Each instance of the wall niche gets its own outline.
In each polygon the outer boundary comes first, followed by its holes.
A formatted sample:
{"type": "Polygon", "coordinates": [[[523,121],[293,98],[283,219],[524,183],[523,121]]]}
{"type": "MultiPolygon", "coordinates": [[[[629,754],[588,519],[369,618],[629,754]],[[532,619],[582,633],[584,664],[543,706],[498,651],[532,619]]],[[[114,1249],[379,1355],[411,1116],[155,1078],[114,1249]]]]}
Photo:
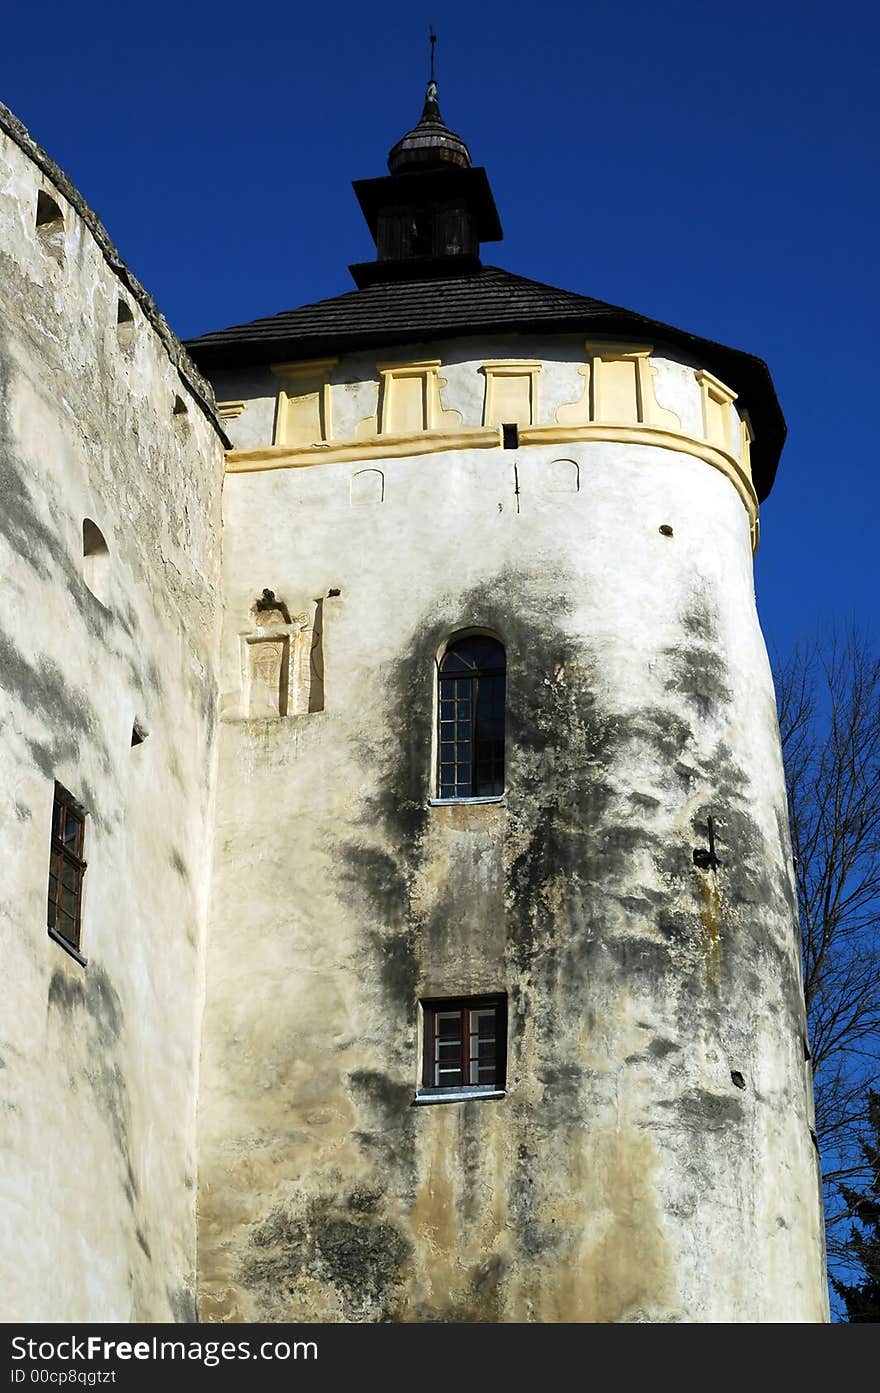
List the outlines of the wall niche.
{"type": "Polygon", "coordinates": [[[242,714],[247,719],[272,719],[324,710],[324,686],[322,636],[323,601],[314,601],[314,613],[290,614],[287,605],[270,590],[266,589],[251,608],[252,627],[240,634],[242,679],[242,714]]]}

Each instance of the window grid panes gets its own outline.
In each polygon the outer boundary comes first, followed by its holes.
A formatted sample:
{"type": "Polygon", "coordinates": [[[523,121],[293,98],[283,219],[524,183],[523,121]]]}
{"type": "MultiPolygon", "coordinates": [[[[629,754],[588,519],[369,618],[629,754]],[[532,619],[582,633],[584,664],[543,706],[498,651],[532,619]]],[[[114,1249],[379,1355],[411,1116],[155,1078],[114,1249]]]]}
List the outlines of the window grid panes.
{"type": "Polygon", "coordinates": [[[82,882],[87,863],[83,860],[85,815],[72,797],[60,785],[56,785],[52,819],[47,914],[48,927],[60,935],[75,948],[79,948],[81,929],[82,882]]]}
{"type": "Polygon", "coordinates": [[[445,798],[500,796],[504,791],[504,730],[506,677],[504,648],[498,641],[486,636],[472,636],[450,644],[440,664],[438,690],[438,797],[445,798]]]}
{"type": "Polygon", "coordinates": [[[469,1083],[479,1085],[494,1085],[496,1076],[496,1012],[495,1007],[469,1011],[470,1022],[469,1039],[469,1083]]]}

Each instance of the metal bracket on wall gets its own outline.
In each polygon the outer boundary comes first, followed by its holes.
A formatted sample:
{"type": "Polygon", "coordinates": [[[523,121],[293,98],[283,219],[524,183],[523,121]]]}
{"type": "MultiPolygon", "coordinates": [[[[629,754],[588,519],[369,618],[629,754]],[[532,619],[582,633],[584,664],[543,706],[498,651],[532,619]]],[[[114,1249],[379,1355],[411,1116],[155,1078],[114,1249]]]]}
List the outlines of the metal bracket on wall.
{"type": "Polygon", "coordinates": [[[714,871],[722,864],[716,854],[715,843],[714,818],[710,815],[707,820],[709,849],[699,847],[693,849],[693,862],[700,869],[710,869],[714,871]]]}

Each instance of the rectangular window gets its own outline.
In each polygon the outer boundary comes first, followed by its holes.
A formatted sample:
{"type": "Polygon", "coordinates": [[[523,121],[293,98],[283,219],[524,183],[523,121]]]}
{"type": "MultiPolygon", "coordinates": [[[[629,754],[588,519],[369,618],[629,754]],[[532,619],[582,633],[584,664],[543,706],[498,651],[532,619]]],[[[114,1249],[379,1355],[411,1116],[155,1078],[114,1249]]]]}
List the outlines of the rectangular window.
{"type": "Polygon", "coordinates": [[[48,929],[78,952],[81,935],[82,882],[86,867],[84,855],[85,812],[68,791],[56,782],[52,819],[47,916],[48,929]]]}
{"type": "Polygon", "coordinates": [[[506,999],[502,997],[480,997],[469,999],[427,1001],[422,1003],[424,1018],[424,1050],[420,1095],[452,1096],[503,1092],[505,1087],[506,1049],[506,999]]]}

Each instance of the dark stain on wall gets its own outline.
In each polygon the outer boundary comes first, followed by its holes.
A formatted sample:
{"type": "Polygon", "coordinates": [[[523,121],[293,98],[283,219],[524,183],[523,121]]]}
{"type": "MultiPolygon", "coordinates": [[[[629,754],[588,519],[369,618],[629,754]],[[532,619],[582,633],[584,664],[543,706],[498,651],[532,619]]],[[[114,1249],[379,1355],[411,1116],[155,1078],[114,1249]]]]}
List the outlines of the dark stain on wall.
{"type": "Polygon", "coordinates": [[[48,991],[47,1008],[67,1017],[70,1030],[76,1031],[78,1017],[85,1034],[85,1043],[81,1053],[80,1077],[88,1084],[114,1141],[120,1159],[123,1188],[128,1202],[134,1212],[139,1193],[131,1140],[131,1108],[123,1062],[120,1056],[123,1016],[120,999],[109,977],[100,964],[91,963],[83,977],[74,978],[60,968],[53,970],[48,991]]]}
{"type": "Polygon", "coordinates": [[[349,1088],[361,1122],[354,1134],[366,1157],[374,1163],[376,1176],[385,1179],[391,1169],[398,1177],[398,1192],[411,1197],[415,1187],[415,1141],[412,1102],[412,1085],[378,1071],[352,1071],[348,1076],[349,1088]]]}
{"type": "Polygon", "coordinates": [[[474,1268],[464,1299],[451,1302],[443,1307],[417,1305],[406,1311],[403,1318],[409,1322],[429,1324],[488,1324],[497,1323],[504,1320],[503,1294],[508,1265],[497,1254],[493,1254],[474,1268]]]}
{"type": "MultiPolygon", "coordinates": [[[[11,438],[8,405],[10,387],[8,359],[4,353],[3,374],[0,378],[0,492],[5,502],[0,514],[0,535],[6,536],[14,553],[41,576],[62,584],[88,636],[100,644],[103,661],[118,661],[145,708],[155,711],[165,699],[166,688],[159,662],[140,644],[138,617],[130,600],[124,593],[124,571],[120,567],[122,558],[111,549],[114,565],[123,581],[116,589],[112,610],[99,602],[86,585],[80,567],[80,521],[57,513],[52,499],[35,500],[29,484],[34,472],[19,458],[16,440],[11,438]],[[118,645],[119,634],[125,635],[129,642],[118,645]]],[[[213,740],[217,718],[217,689],[214,677],[197,671],[189,681],[194,701],[204,719],[208,746],[213,740]]],[[[60,669],[51,660],[43,658],[35,675],[48,679],[43,694],[54,707],[60,669]]],[[[80,694],[71,690],[72,718],[54,725],[59,731],[85,733],[76,725],[76,713],[85,710],[80,694]]],[[[56,752],[38,745],[35,754],[42,770],[56,752]]],[[[31,683],[19,681],[16,692],[27,705],[31,683]]],[[[55,744],[75,757],[77,752],[66,736],[55,744]]],[[[92,721],[90,730],[93,748],[100,732],[92,721]]],[[[35,352],[42,358],[45,344],[34,345],[35,352]]],[[[106,759],[106,751],[98,745],[99,754],[106,759]]],[[[0,652],[0,666],[5,666],[5,656],[0,652]]],[[[50,319],[55,314],[47,304],[50,319]]]]}
{"type": "Polygon", "coordinates": [[[176,1323],[192,1324],[197,1322],[198,1318],[195,1299],[192,1289],[186,1286],[181,1286],[175,1289],[167,1288],[166,1294],[173,1318],[176,1323]]]}
{"type": "Polygon", "coordinates": [[[674,1100],[658,1100],[657,1107],[674,1110],[679,1125],[692,1124],[694,1129],[724,1130],[730,1125],[740,1125],[744,1122],[745,1108],[737,1097],[713,1093],[705,1089],[695,1089],[674,1100]]]}
{"type": "Polygon", "coordinates": [[[0,668],[4,676],[4,686],[26,711],[38,713],[53,729],[65,733],[58,738],[65,740],[76,752],[79,739],[87,739],[98,754],[105,769],[110,769],[109,759],[103,743],[95,709],[86,695],[68,682],[60,666],[50,657],[41,654],[33,661],[20,650],[7,634],[0,632],[0,668]]]}
{"type": "Polygon", "coordinates": [[[381,1190],[356,1187],[349,1195],[347,1199],[347,1208],[353,1212],[364,1215],[372,1214],[376,1212],[380,1205],[383,1197],[381,1190]]]}
{"type": "Polygon", "coordinates": [[[8,432],[8,415],[0,411],[0,489],[4,502],[0,515],[0,535],[5,536],[14,554],[25,562],[38,575],[55,582],[62,581],[88,632],[103,643],[113,625],[113,616],[90,592],[65,540],[70,534],[70,520],[57,514],[51,498],[46,498],[44,506],[49,515],[48,521],[33,498],[28,484],[29,472],[24,462],[18,459],[16,450],[8,432]]]}
{"type": "Polygon", "coordinates": [[[407,922],[410,891],[410,884],[403,865],[381,849],[366,844],[348,843],[340,867],[340,883],[347,888],[349,898],[370,925],[368,932],[373,951],[371,961],[377,965],[388,996],[396,1002],[412,1001],[417,979],[417,965],[413,950],[413,933],[407,922]]]}
{"type": "Polygon", "coordinates": [[[395,1228],[383,1223],[367,1225],[340,1218],[326,1220],[317,1231],[315,1238],[315,1252],[327,1277],[351,1302],[359,1304],[366,1302],[378,1305],[384,1301],[387,1291],[397,1280],[408,1253],[408,1245],[395,1228]]]}
{"type": "Polygon", "coordinates": [[[48,991],[48,1006],[71,1013],[79,1009],[85,1010],[93,1023],[96,1036],[96,1044],[105,1052],[112,1051],[119,1039],[122,1029],[122,1011],[119,997],[104,969],[96,963],[83,978],[68,976],[60,967],[53,970],[48,991]]]}
{"type": "Polygon", "coordinates": [[[354,1196],[363,1190],[348,1195],[297,1197],[292,1204],[278,1206],[249,1232],[253,1251],[245,1256],[237,1278],[252,1294],[262,1318],[274,1318],[284,1311],[295,1312],[298,1279],[302,1277],[328,1285],[341,1301],[345,1319],[380,1321],[399,1319],[397,1299],[410,1261],[410,1244],[393,1223],[374,1220],[372,1206],[365,1211],[354,1196]]]}
{"type": "Polygon", "coordinates": [[[176,848],[172,850],[169,861],[172,868],[178,876],[184,883],[189,884],[190,880],[189,870],[185,861],[179,851],[176,848]]]}
{"type": "MultiPolygon", "coordinates": [[[[712,606],[695,600],[682,617],[687,641],[662,653],[658,672],[677,708],[668,710],[654,699],[635,711],[605,707],[602,651],[565,629],[574,587],[558,576],[558,593],[548,596],[545,582],[510,573],[463,595],[449,595],[416,630],[406,652],[380,673],[385,726],[361,730],[359,748],[368,775],[362,824],[341,847],[340,891],[360,926],[365,984],[380,980],[384,1013],[396,1026],[412,1025],[419,985],[443,963],[469,960],[481,921],[505,924],[501,957],[485,969],[509,994],[509,1079],[526,1075],[543,1086],[540,1106],[524,1105],[515,1088],[504,1102],[505,1134],[514,1159],[506,1171],[507,1210],[519,1261],[536,1270],[557,1260],[572,1235],[545,1215],[588,1123],[599,1083],[584,1058],[583,1030],[601,1052],[607,1010],[620,992],[658,1003],[663,1027],[652,1024],[643,1049],[617,1064],[672,1071],[683,1067],[696,1034],[717,1035],[721,1017],[761,1012],[781,980],[787,1009],[801,1015],[800,984],[790,967],[790,893],[779,857],[750,813],[754,783],[712,725],[731,699],[731,684],[712,606]],[[471,626],[495,631],[507,646],[507,782],[511,792],[503,823],[503,883],[488,893],[465,867],[457,883],[434,879],[436,895],[427,910],[413,890],[427,875],[426,844],[436,652],[448,635],[471,626]],[[705,842],[707,816],[715,818],[723,864],[711,886],[692,860],[693,848],[705,842]],[[686,825],[673,825],[676,793],[684,804],[699,788],[708,791],[686,825]],[[759,964],[760,999],[743,1000],[743,962],[759,964]],[[652,771],[646,788],[632,787],[633,765],[652,771]],[[716,923],[707,929],[707,888],[717,900],[716,923]]],[[[411,1109],[414,1058],[400,1058],[399,1036],[389,1047],[387,1073],[363,1071],[349,1076],[361,1148],[391,1193],[411,1195],[418,1182],[429,1109],[411,1109]]],[[[685,1134],[697,1165],[713,1134],[742,1127],[746,1105],[740,1096],[666,1083],[657,1099],[670,1134],[685,1134]]],[[[481,1169],[496,1140],[485,1129],[486,1104],[457,1106],[455,1223],[463,1236],[481,1219],[481,1169]]],[[[506,1263],[495,1253],[465,1276],[469,1297],[446,1308],[401,1307],[407,1319],[497,1319],[505,1307],[506,1263]]],[[[351,1307],[360,1297],[351,1263],[376,1268],[370,1240],[336,1220],[309,1252],[351,1307]]],[[[450,996],[462,987],[449,977],[450,996]]]]}

